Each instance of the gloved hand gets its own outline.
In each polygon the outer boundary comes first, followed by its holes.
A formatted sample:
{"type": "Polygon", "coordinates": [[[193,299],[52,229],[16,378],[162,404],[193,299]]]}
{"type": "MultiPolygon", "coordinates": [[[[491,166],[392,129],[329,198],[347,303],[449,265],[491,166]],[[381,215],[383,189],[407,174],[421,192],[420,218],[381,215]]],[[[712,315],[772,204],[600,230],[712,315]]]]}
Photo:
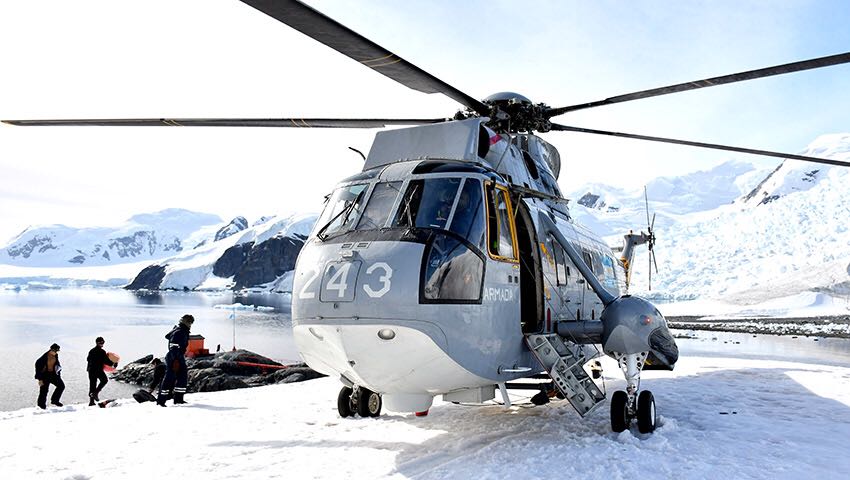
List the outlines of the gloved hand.
{"type": "Polygon", "coordinates": [[[44,381],[42,380],[38,380],[38,386],[40,387],[44,385],[44,381]]]}

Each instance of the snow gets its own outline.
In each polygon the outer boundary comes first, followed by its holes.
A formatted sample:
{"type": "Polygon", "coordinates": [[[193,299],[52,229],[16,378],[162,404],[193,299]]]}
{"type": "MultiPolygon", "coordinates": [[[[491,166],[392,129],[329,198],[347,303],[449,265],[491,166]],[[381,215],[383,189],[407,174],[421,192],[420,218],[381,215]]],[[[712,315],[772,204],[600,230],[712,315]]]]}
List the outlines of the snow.
{"type": "MultiPolygon", "coordinates": [[[[651,291],[647,282],[649,262],[646,247],[638,247],[633,264],[631,293],[652,299],[668,315],[665,303],[687,303],[685,307],[672,306],[673,310],[689,309],[691,314],[716,314],[721,311],[777,316],[843,314],[850,303],[850,231],[846,225],[850,214],[850,168],[787,160],[778,168],[756,169],[732,161],[706,172],[699,172],[678,178],[660,178],[648,184],[649,209],[657,215],[654,232],[657,238],[655,249],[659,271],[653,271],[651,291]],[[711,309],[695,310],[702,302],[714,302],[711,309]],[[773,196],[777,197],[765,204],[760,201],[773,196]],[[757,192],[748,200],[751,191],[757,192]]],[[[622,245],[622,236],[630,230],[645,230],[647,222],[643,191],[630,192],[597,186],[589,189],[604,198],[616,199],[617,211],[596,210],[573,204],[571,211],[578,221],[589,226],[613,246],[622,245]]],[[[850,161],[850,133],[824,135],[814,140],[801,154],[850,161]]],[[[571,196],[583,195],[588,189],[579,187],[571,196]]]]}
{"type": "Polygon", "coordinates": [[[274,307],[264,306],[251,305],[247,305],[240,303],[235,303],[230,305],[218,304],[213,306],[214,309],[241,311],[247,310],[258,311],[274,311],[274,307]]]}
{"type": "MultiPolygon", "coordinates": [[[[189,395],[187,406],[163,408],[122,399],[112,408],[101,409],[72,404],[42,412],[34,408],[0,413],[1,470],[6,478],[158,478],[175,475],[188,479],[321,478],[590,478],[724,478],[747,479],[849,478],[850,464],[845,441],[850,437],[850,368],[768,360],[684,356],[674,372],[645,372],[643,387],[652,389],[659,407],[659,428],[652,434],[640,434],[634,429],[617,434],[610,431],[607,404],[583,420],[563,400],[532,408],[527,404],[510,407],[458,405],[437,401],[427,417],[384,412],[378,419],[339,418],[334,403],[340,384],[332,378],[243,390],[189,395]]],[[[607,391],[624,387],[612,360],[605,358],[607,391]]]]}
{"type": "Polygon", "coordinates": [[[190,249],[198,242],[199,232],[206,232],[210,227],[220,224],[221,220],[218,216],[174,208],[152,213],[137,214],[118,226],[77,228],[60,225],[34,226],[26,229],[0,250],[0,263],[22,267],[47,267],[61,270],[77,266],[69,260],[78,256],[85,266],[99,266],[150,261],[175,254],[175,248],[190,249]],[[37,245],[29,254],[10,255],[15,250],[32,241],[37,245]]]}
{"type": "Polygon", "coordinates": [[[743,318],[764,317],[781,318],[827,316],[837,316],[850,314],[850,301],[846,298],[836,297],[822,293],[808,292],[804,292],[784,297],[768,299],[762,302],[746,305],[738,305],[707,299],[657,304],[660,311],[666,316],[704,316],[710,312],[710,317],[717,318],[743,318]]]}

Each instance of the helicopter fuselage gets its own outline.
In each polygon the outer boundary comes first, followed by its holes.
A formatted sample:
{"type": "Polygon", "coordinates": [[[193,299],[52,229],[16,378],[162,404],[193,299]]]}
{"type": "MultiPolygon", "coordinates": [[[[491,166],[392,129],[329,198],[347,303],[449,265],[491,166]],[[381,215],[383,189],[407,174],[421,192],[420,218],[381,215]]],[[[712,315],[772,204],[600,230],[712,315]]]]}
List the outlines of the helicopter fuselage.
{"type": "MultiPolygon", "coordinates": [[[[292,315],[296,343],[304,360],[319,372],[340,377],[347,384],[364,386],[383,395],[386,406],[395,411],[421,411],[428,408],[434,395],[476,391],[474,398],[492,398],[493,385],[538,373],[542,369],[524,340],[527,333],[555,333],[559,321],[598,321],[603,305],[554,238],[543,233],[536,219],[543,212],[583,256],[599,281],[616,294],[620,294],[626,276],[611,250],[597,237],[571,220],[564,200],[541,189],[530,171],[499,172],[501,165],[516,165],[516,161],[503,161],[506,155],[530,157],[528,144],[487,132],[476,119],[382,133],[404,137],[395,142],[377,139],[363,172],[339,183],[299,257],[294,278],[292,315]],[[441,156],[433,157],[397,150],[406,144],[428,148],[430,141],[441,156]],[[452,154],[446,142],[447,136],[468,149],[463,155],[452,154]],[[395,161],[382,160],[382,146],[390,142],[395,161]],[[462,138],[464,133],[471,137],[485,132],[489,146],[481,156],[481,138],[462,138]]],[[[549,162],[531,156],[537,179],[553,176],[549,162]]]]}

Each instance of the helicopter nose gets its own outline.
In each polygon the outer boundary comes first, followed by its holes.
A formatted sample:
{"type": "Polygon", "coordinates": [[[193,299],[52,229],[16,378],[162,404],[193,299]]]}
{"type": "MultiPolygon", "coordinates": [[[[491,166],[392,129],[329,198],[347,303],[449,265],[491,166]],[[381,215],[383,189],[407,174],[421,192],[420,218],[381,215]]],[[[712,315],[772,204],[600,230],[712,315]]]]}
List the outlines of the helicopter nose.
{"type": "Polygon", "coordinates": [[[395,316],[419,302],[419,273],[421,268],[424,245],[413,242],[370,242],[322,243],[305,246],[299,259],[293,282],[293,301],[292,305],[293,321],[321,318],[383,318],[389,314],[395,316]]]}

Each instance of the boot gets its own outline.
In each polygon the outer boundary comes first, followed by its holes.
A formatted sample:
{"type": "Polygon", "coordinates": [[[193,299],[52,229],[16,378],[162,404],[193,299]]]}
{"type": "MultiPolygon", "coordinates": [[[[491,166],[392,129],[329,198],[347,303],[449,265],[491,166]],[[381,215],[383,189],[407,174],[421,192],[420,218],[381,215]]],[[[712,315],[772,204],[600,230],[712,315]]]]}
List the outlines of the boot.
{"type": "Polygon", "coordinates": [[[161,393],[157,396],[156,404],[162,407],[166,407],[166,404],[167,396],[161,393]]]}
{"type": "Polygon", "coordinates": [[[90,393],[89,395],[90,399],[88,407],[89,406],[93,406],[96,404],[95,400],[94,395],[90,393]]]}
{"type": "Polygon", "coordinates": [[[174,395],[174,399],[173,403],[176,404],[184,404],[188,403],[184,400],[184,394],[182,393],[175,393],[174,395]]]}

